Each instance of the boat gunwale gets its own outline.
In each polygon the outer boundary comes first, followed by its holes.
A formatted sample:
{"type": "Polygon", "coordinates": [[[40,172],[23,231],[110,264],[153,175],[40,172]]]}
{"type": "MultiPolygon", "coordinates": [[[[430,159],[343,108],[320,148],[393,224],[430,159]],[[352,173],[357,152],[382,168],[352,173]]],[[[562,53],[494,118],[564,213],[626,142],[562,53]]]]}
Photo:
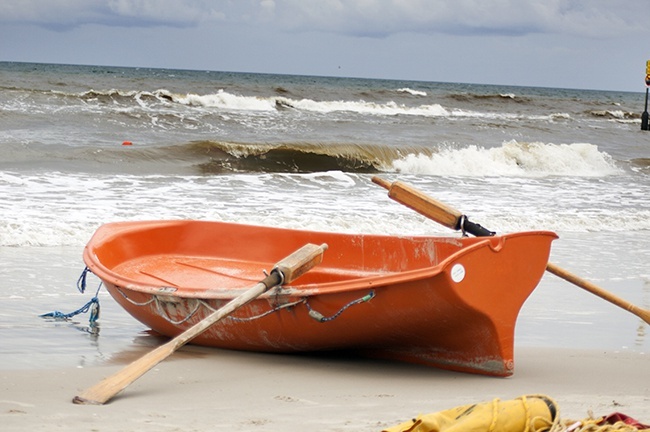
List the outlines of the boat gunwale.
{"type": "MultiPolygon", "coordinates": [[[[456,261],[478,249],[487,246],[496,251],[510,238],[533,235],[546,235],[557,238],[557,233],[544,230],[536,230],[502,234],[490,237],[473,238],[474,242],[449,255],[434,265],[404,271],[380,273],[373,275],[330,282],[285,285],[271,290],[261,295],[260,299],[280,295],[307,297],[317,295],[373,289],[405,282],[413,282],[430,278],[443,272],[456,261]]],[[[195,222],[190,220],[167,220],[161,221],[112,222],[102,225],[84,249],[83,260],[94,275],[120,288],[148,295],[168,297],[206,299],[231,299],[256,282],[237,288],[222,289],[214,288],[194,288],[172,287],[168,285],[151,285],[132,278],[122,276],[103,264],[95,252],[91,252],[91,245],[98,245],[119,236],[122,231],[133,231],[132,227],[163,224],[169,222],[171,226],[181,222],[195,222]],[[117,227],[108,236],[103,232],[112,227],[117,227]]],[[[412,240],[458,241],[464,237],[429,236],[425,235],[397,235],[325,232],[244,224],[216,221],[216,223],[226,225],[236,225],[243,228],[248,227],[302,233],[330,235],[370,236],[376,238],[398,238],[412,240]]]]}

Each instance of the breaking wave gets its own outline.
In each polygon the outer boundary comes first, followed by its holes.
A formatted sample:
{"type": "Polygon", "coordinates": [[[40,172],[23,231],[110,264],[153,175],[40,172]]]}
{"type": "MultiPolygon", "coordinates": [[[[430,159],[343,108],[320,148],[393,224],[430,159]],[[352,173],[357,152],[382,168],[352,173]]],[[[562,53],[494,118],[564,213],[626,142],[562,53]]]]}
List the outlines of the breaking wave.
{"type": "MultiPolygon", "coordinates": [[[[24,167],[30,169],[44,168],[63,171],[67,168],[89,172],[160,173],[214,175],[227,173],[264,172],[307,173],[312,172],[337,171],[360,173],[395,172],[405,174],[482,177],[489,176],[534,177],[547,176],[594,177],[615,175],[623,173],[622,162],[618,162],[594,145],[585,143],[561,144],[510,141],[493,148],[476,146],[431,148],[427,147],[396,147],[366,144],[295,142],[279,143],[242,143],[204,140],[175,145],[151,146],[80,147],[60,145],[25,146],[17,145],[6,147],[6,159],[0,163],[0,168],[24,167]]],[[[634,170],[647,171],[647,161],[638,159],[624,163],[634,170]]]]}
{"type": "MultiPolygon", "coordinates": [[[[430,118],[474,118],[512,120],[525,119],[554,121],[559,118],[568,119],[571,115],[564,113],[536,114],[529,115],[511,112],[504,107],[493,112],[482,110],[482,104],[461,108],[439,103],[430,98],[425,100],[431,103],[416,103],[429,96],[426,92],[403,87],[393,92],[399,95],[409,95],[415,98],[406,98],[399,96],[394,100],[377,101],[361,99],[318,100],[310,98],[301,98],[282,88],[276,88],[274,96],[255,96],[238,94],[220,89],[216,93],[200,94],[188,93],[182,94],[163,89],[153,91],[112,89],[108,90],[90,90],[79,93],[67,93],[54,90],[45,92],[63,99],[75,99],[82,102],[81,109],[92,109],[87,105],[98,104],[94,109],[103,112],[126,112],[135,108],[162,115],[175,107],[196,108],[226,112],[270,113],[289,109],[298,111],[321,114],[334,113],[350,113],[362,115],[387,116],[414,116],[430,118]]],[[[453,101],[482,100],[480,101],[495,100],[514,101],[518,103],[527,103],[531,100],[510,94],[486,95],[454,94],[446,97],[453,101]]],[[[615,117],[616,113],[611,112],[611,116],[615,117]]]]}
{"type": "Polygon", "coordinates": [[[622,173],[613,158],[606,153],[600,152],[595,145],[583,143],[565,144],[522,143],[513,140],[505,143],[501,147],[491,148],[472,146],[458,149],[446,148],[432,154],[411,154],[393,162],[392,166],[398,172],[412,174],[467,176],[570,176],[595,177],[613,175],[622,173]]]}
{"type": "Polygon", "coordinates": [[[397,91],[401,93],[406,93],[415,96],[427,96],[427,93],[423,91],[416,90],[409,88],[401,88],[397,90],[397,91]]]}

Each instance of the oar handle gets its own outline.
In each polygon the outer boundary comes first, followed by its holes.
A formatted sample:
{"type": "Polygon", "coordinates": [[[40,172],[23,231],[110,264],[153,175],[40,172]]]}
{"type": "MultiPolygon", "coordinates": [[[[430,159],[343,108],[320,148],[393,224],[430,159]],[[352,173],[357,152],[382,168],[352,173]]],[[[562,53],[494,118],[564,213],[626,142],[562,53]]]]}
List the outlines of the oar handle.
{"type": "Polygon", "coordinates": [[[277,263],[274,267],[271,273],[277,272],[282,275],[282,281],[278,284],[285,284],[293,281],[301,276],[314,267],[322,262],[324,252],[328,249],[328,245],[324,243],[319,245],[309,243],[277,263]]]}
{"type": "Polygon", "coordinates": [[[457,210],[444,204],[408,185],[399,181],[391,183],[374,175],[372,181],[388,190],[388,196],[392,199],[414,210],[424,216],[454,230],[461,230],[477,236],[492,236],[496,233],[486,229],[480,225],[469,221],[467,217],[457,210]]]}

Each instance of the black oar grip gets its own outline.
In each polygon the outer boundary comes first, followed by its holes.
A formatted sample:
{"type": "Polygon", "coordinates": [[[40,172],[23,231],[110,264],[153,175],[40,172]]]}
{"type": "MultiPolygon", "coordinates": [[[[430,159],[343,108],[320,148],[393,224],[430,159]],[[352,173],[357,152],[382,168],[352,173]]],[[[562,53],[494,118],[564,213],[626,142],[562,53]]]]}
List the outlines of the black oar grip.
{"type": "Polygon", "coordinates": [[[487,236],[493,236],[497,233],[487,229],[476,223],[469,221],[465,215],[462,215],[458,220],[458,227],[455,229],[460,230],[464,233],[466,232],[478,237],[487,236]]]}

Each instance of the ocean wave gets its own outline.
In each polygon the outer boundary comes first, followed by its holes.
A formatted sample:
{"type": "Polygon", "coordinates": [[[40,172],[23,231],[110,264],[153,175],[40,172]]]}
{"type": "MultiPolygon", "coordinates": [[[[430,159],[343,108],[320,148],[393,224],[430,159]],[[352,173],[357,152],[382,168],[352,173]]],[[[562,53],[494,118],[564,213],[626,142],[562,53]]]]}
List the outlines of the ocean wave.
{"type": "Polygon", "coordinates": [[[205,140],[179,144],[158,146],[120,145],[109,147],[89,147],[58,145],[34,145],[8,144],[4,147],[6,157],[0,163],[0,169],[44,169],[50,171],[135,173],[151,174],[165,173],[213,175],[226,173],[263,172],[308,173],[335,170],[358,173],[374,173],[390,170],[391,163],[405,151],[427,151],[421,148],[399,148],[377,145],[300,142],[282,143],[246,143],[205,140]]]}
{"type": "Polygon", "coordinates": [[[650,158],[635,158],[630,161],[631,168],[633,171],[638,172],[644,173],[650,175],[650,158]]]}
{"type": "Polygon", "coordinates": [[[427,96],[427,92],[416,90],[409,88],[401,88],[396,91],[400,93],[406,93],[415,96],[427,96]]]}
{"type": "Polygon", "coordinates": [[[585,143],[557,144],[535,142],[531,143],[512,141],[504,142],[500,147],[490,148],[473,145],[460,147],[397,147],[367,144],[301,142],[253,143],[203,140],[173,145],[147,146],[80,147],[61,145],[44,145],[40,146],[6,145],[6,159],[0,164],[0,168],[21,167],[65,171],[68,166],[75,171],[130,173],[167,173],[213,175],[229,173],[303,173],[333,171],[356,173],[394,172],[408,174],[476,177],[495,176],[536,177],[550,176],[593,177],[616,175],[624,172],[622,165],[636,171],[647,172],[647,161],[638,158],[633,161],[617,161],[594,145],[585,143]]]}
{"type": "Polygon", "coordinates": [[[510,92],[508,93],[477,94],[475,93],[452,93],[445,96],[446,98],[457,102],[472,103],[484,103],[488,102],[501,103],[511,103],[524,104],[532,102],[532,98],[517,95],[514,93],[510,92]]]}
{"type": "Polygon", "coordinates": [[[546,119],[549,119],[554,121],[559,120],[571,120],[572,116],[568,113],[563,113],[559,112],[561,113],[553,113],[548,116],[543,117],[546,119]]]}
{"type": "Polygon", "coordinates": [[[529,176],[533,177],[546,176],[567,176],[596,177],[620,174],[624,171],[619,168],[613,158],[604,152],[600,152],[597,146],[585,143],[563,144],[528,143],[511,140],[496,148],[487,148],[476,146],[470,146],[462,148],[444,148],[434,154],[410,154],[393,162],[392,167],[399,173],[438,175],[467,176],[529,176]]]}
{"type": "Polygon", "coordinates": [[[191,144],[188,150],[205,155],[214,153],[214,155],[197,165],[202,174],[219,174],[233,172],[272,172],[305,173],[337,170],[346,172],[363,173],[376,173],[389,166],[391,160],[398,156],[398,150],[386,147],[338,144],[286,143],[269,145],[233,143],[205,141],[191,144]]]}
{"type": "Polygon", "coordinates": [[[217,94],[200,95],[174,96],[174,101],[183,104],[208,108],[214,108],[244,111],[270,111],[288,109],[325,114],[329,113],[346,112],[364,115],[397,116],[414,116],[434,118],[469,118],[503,120],[519,120],[552,121],[560,119],[571,119],[570,114],[561,112],[539,115],[531,115],[501,111],[494,112],[446,107],[438,103],[417,105],[408,105],[393,101],[377,102],[361,100],[341,100],[319,101],[307,98],[297,99],[282,96],[266,97],[255,97],[236,95],[220,90],[217,94]]]}
{"type": "Polygon", "coordinates": [[[185,105],[236,110],[265,111],[274,111],[276,106],[276,97],[258,97],[237,95],[220,90],[214,94],[199,95],[195,94],[188,94],[183,96],[175,95],[173,98],[174,101],[185,105]]]}
{"type": "MultiPolygon", "coordinates": [[[[391,116],[408,116],[432,118],[469,118],[514,121],[524,120],[545,121],[570,120],[572,116],[565,112],[558,112],[546,114],[526,114],[504,111],[484,111],[478,109],[456,108],[447,107],[438,103],[415,105],[409,105],[392,101],[377,102],[362,100],[315,100],[307,98],[297,99],[283,96],[263,97],[241,96],[221,90],[215,94],[198,95],[190,94],[182,96],[176,95],[170,95],[173,101],[184,105],[227,110],[269,112],[278,110],[289,109],[306,112],[325,114],[332,113],[350,113],[362,115],[391,116]]],[[[510,99],[509,95],[497,97],[510,99]]]]}
{"type": "Polygon", "coordinates": [[[167,90],[163,89],[152,91],[123,90],[117,89],[99,90],[91,89],[77,93],[71,93],[54,90],[51,91],[52,94],[65,98],[78,99],[85,102],[116,103],[122,103],[126,104],[136,102],[140,105],[145,101],[172,102],[174,98],[173,94],[167,90]]]}
{"type": "MultiPolygon", "coordinates": [[[[163,88],[151,91],[110,89],[106,90],[91,90],[77,93],[67,93],[52,89],[51,93],[64,98],[72,98],[81,100],[85,103],[93,102],[104,105],[106,109],[126,110],[137,107],[156,111],[162,106],[169,108],[172,104],[192,108],[216,109],[222,111],[245,112],[272,112],[288,109],[321,114],[346,112],[364,115],[393,116],[414,116],[436,118],[486,118],[508,120],[526,119],[541,120],[552,120],[569,114],[557,114],[528,116],[523,114],[504,112],[492,112],[446,107],[438,103],[415,105],[409,105],[391,100],[380,102],[362,100],[316,100],[308,98],[293,98],[286,89],[276,89],[277,96],[250,96],[237,94],[220,89],[215,93],[201,94],[188,93],[184,94],[175,93],[163,88]]],[[[396,91],[424,98],[427,93],[407,88],[401,88],[396,91]]],[[[467,95],[467,97],[486,99],[494,97],[511,99],[513,95],[482,96],[478,95],[467,95]]],[[[465,96],[455,95],[456,99],[465,96]]],[[[84,104],[83,109],[89,109],[84,104]]]]}
{"type": "MultiPolygon", "coordinates": [[[[317,100],[309,97],[300,98],[284,88],[277,87],[270,96],[250,96],[220,89],[213,93],[202,94],[190,93],[176,93],[163,88],[155,90],[125,90],[119,89],[97,90],[93,89],[77,93],[70,93],[57,90],[46,91],[47,107],[41,98],[35,98],[32,106],[26,106],[22,97],[16,109],[6,104],[1,109],[22,111],[26,110],[46,113],[47,108],[57,113],[63,105],[71,113],[93,112],[98,115],[132,113],[138,116],[160,116],[171,113],[183,117],[187,116],[232,113],[257,115],[267,113],[271,115],[288,110],[306,113],[326,114],[349,113],[361,116],[384,116],[388,117],[403,116],[447,119],[468,118],[499,121],[543,121],[552,122],[572,119],[571,113],[541,111],[521,112],[508,108],[509,102],[499,104],[498,100],[526,103],[526,99],[509,93],[490,95],[464,94],[454,94],[446,96],[454,101],[481,101],[463,106],[456,106],[436,102],[424,92],[406,87],[384,92],[380,101],[374,100],[375,95],[368,95],[368,100],[362,99],[317,100]],[[58,102],[49,99],[48,95],[54,95],[65,100],[58,102]],[[416,98],[404,98],[403,94],[412,95],[416,98]],[[80,102],[75,108],[74,99],[80,102]],[[418,101],[432,102],[418,104],[418,101]]],[[[619,114],[615,111],[604,111],[601,117],[599,110],[586,113],[593,118],[614,118],[620,121],[639,118],[632,113],[619,114]]]]}
{"type": "MultiPolygon", "coordinates": [[[[275,96],[250,96],[233,93],[220,89],[215,93],[203,94],[178,94],[165,89],[159,89],[152,91],[121,90],[117,89],[101,90],[90,90],[79,93],[68,93],[55,91],[51,93],[68,98],[77,98],[87,102],[101,102],[124,103],[135,102],[141,106],[148,103],[174,103],[189,107],[214,108],[222,110],[261,112],[269,112],[287,108],[317,113],[350,112],[375,115],[405,115],[438,117],[454,115],[449,110],[438,104],[430,104],[411,106],[392,101],[376,102],[361,100],[324,100],[320,101],[307,98],[291,98],[288,90],[277,87],[275,96]]],[[[396,91],[402,93],[406,93],[416,96],[426,96],[426,92],[404,88],[396,91]]]]}
{"type": "Polygon", "coordinates": [[[433,117],[443,117],[452,115],[449,110],[438,104],[411,106],[390,101],[380,103],[361,100],[356,101],[352,100],[318,101],[309,98],[297,99],[281,96],[265,97],[241,96],[220,90],[215,94],[200,95],[190,94],[183,96],[174,96],[174,101],[185,105],[245,111],[273,111],[277,109],[289,108],[303,111],[320,113],[349,112],[360,114],[396,116],[397,115],[407,115],[433,117]]]}
{"type": "Polygon", "coordinates": [[[636,112],[630,112],[622,110],[593,110],[588,112],[588,114],[594,117],[599,118],[604,118],[621,121],[637,120],[641,118],[641,114],[636,112]]]}

